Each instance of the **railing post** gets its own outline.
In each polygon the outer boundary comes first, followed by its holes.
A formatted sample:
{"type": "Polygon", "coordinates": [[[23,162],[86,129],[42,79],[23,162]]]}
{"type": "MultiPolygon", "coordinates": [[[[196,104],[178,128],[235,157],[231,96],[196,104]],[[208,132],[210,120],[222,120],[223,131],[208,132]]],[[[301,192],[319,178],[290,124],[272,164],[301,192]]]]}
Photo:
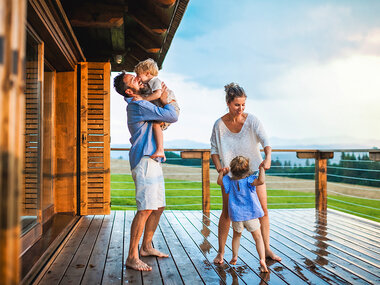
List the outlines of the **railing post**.
{"type": "Polygon", "coordinates": [[[315,206],[318,211],[326,211],[327,209],[327,159],[321,157],[321,153],[317,152],[319,153],[316,153],[315,162],[315,206]]]}
{"type": "Polygon", "coordinates": [[[202,154],[202,208],[203,212],[210,212],[210,151],[203,151],[202,154]]]}
{"type": "Polygon", "coordinates": [[[305,151],[301,151],[297,152],[297,157],[302,159],[309,158],[315,158],[315,207],[319,212],[327,210],[327,159],[333,158],[334,154],[333,152],[321,152],[317,150],[315,151],[311,151],[309,152],[305,151]]]}
{"type": "Polygon", "coordinates": [[[210,212],[210,151],[208,150],[200,150],[194,151],[188,150],[190,151],[182,151],[181,154],[181,158],[186,159],[201,159],[202,171],[202,209],[204,213],[210,212]]]}

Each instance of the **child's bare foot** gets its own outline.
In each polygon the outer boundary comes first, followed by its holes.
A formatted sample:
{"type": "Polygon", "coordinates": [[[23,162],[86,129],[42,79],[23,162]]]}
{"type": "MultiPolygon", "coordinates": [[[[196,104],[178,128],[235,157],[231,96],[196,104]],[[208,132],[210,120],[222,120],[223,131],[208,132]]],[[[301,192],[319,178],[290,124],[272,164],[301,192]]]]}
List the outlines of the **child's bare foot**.
{"type": "Polygon", "coordinates": [[[129,260],[127,259],[125,264],[126,266],[126,267],[139,271],[151,271],[152,269],[152,267],[151,267],[139,259],[133,259],[129,260]]]}
{"type": "Polygon", "coordinates": [[[237,258],[239,257],[236,256],[232,257],[232,258],[229,263],[233,265],[236,265],[237,261],[237,258]]]}
{"type": "Polygon", "coordinates": [[[266,250],[265,254],[266,252],[265,256],[272,259],[276,261],[280,261],[282,260],[281,257],[280,257],[273,253],[274,252],[270,250],[266,250]]]}
{"type": "Polygon", "coordinates": [[[163,163],[165,160],[166,162],[166,157],[164,151],[162,150],[155,150],[157,151],[150,156],[152,159],[161,158],[162,158],[163,163]]]}
{"type": "Polygon", "coordinates": [[[265,260],[263,259],[264,260],[260,260],[260,272],[268,272],[268,271],[265,260]]]}
{"type": "Polygon", "coordinates": [[[140,255],[143,256],[151,256],[164,257],[168,257],[168,254],[163,253],[153,248],[145,249],[144,251],[141,247],[140,251],[140,255]]]}
{"type": "Polygon", "coordinates": [[[224,254],[218,252],[217,256],[214,258],[213,262],[216,264],[222,264],[224,261],[224,254]]]}

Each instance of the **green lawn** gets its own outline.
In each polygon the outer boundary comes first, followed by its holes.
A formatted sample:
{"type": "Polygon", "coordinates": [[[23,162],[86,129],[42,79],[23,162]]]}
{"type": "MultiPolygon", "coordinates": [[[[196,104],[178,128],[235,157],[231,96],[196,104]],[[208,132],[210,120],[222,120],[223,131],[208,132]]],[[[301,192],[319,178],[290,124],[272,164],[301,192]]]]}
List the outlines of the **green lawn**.
{"type": "MultiPolygon", "coordinates": [[[[174,210],[201,210],[202,196],[201,186],[201,182],[193,182],[170,179],[165,179],[166,197],[167,209],[174,210]]],[[[376,221],[380,221],[380,201],[354,198],[335,195],[328,195],[328,207],[366,218],[376,221]],[[336,202],[335,198],[341,200],[336,202]]],[[[131,175],[127,175],[111,174],[111,210],[135,210],[134,185],[131,175]]],[[[303,192],[282,190],[268,190],[268,209],[293,208],[313,208],[315,201],[314,193],[303,192]],[[296,196],[304,196],[302,197],[294,197],[296,196]]],[[[211,183],[210,187],[211,199],[211,209],[216,210],[221,209],[222,200],[220,187],[215,183],[211,183]]]]}

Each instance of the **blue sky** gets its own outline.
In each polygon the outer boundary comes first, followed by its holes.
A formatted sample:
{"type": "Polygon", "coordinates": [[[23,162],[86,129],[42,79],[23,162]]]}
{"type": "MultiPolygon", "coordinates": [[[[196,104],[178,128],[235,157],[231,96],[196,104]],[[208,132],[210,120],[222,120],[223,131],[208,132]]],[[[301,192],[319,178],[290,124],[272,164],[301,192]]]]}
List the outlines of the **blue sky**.
{"type": "MultiPolygon", "coordinates": [[[[342,144],[352,147],[358,145],[369,146],[380,146],[380,19],[380,1],[267,1],[191,0],[167,55],[159,76],[175,92],[181,107],[180,120],[165,132],[165,140],[188,139],[201,142],[208,142],[212,126],[216,119],[226,112],[223,85],[233,81],[244,87],[248,96],[246,111],[257,115],[264,124],[270,137],[277,143],[280,139],[296,146],[303,144],[342,144]]],[[[111,132],[113,143],[125,143],[129,138],[125,122],[125,107],[114,95],[112,105],[111,132]]]]}

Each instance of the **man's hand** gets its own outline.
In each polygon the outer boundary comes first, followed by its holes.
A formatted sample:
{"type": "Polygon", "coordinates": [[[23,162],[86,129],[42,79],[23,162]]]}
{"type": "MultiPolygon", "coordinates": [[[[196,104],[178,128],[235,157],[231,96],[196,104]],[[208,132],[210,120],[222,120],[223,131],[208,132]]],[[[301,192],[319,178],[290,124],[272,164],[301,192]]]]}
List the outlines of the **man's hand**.
{"type": "Polygon", "coordinates": [[[168,92],[168,91],[167,87],[163,81],[162,83],[161,96],[160,98],[161,102],[163,105],[166,105],[170,102],[167,102],[168,92]]]}

